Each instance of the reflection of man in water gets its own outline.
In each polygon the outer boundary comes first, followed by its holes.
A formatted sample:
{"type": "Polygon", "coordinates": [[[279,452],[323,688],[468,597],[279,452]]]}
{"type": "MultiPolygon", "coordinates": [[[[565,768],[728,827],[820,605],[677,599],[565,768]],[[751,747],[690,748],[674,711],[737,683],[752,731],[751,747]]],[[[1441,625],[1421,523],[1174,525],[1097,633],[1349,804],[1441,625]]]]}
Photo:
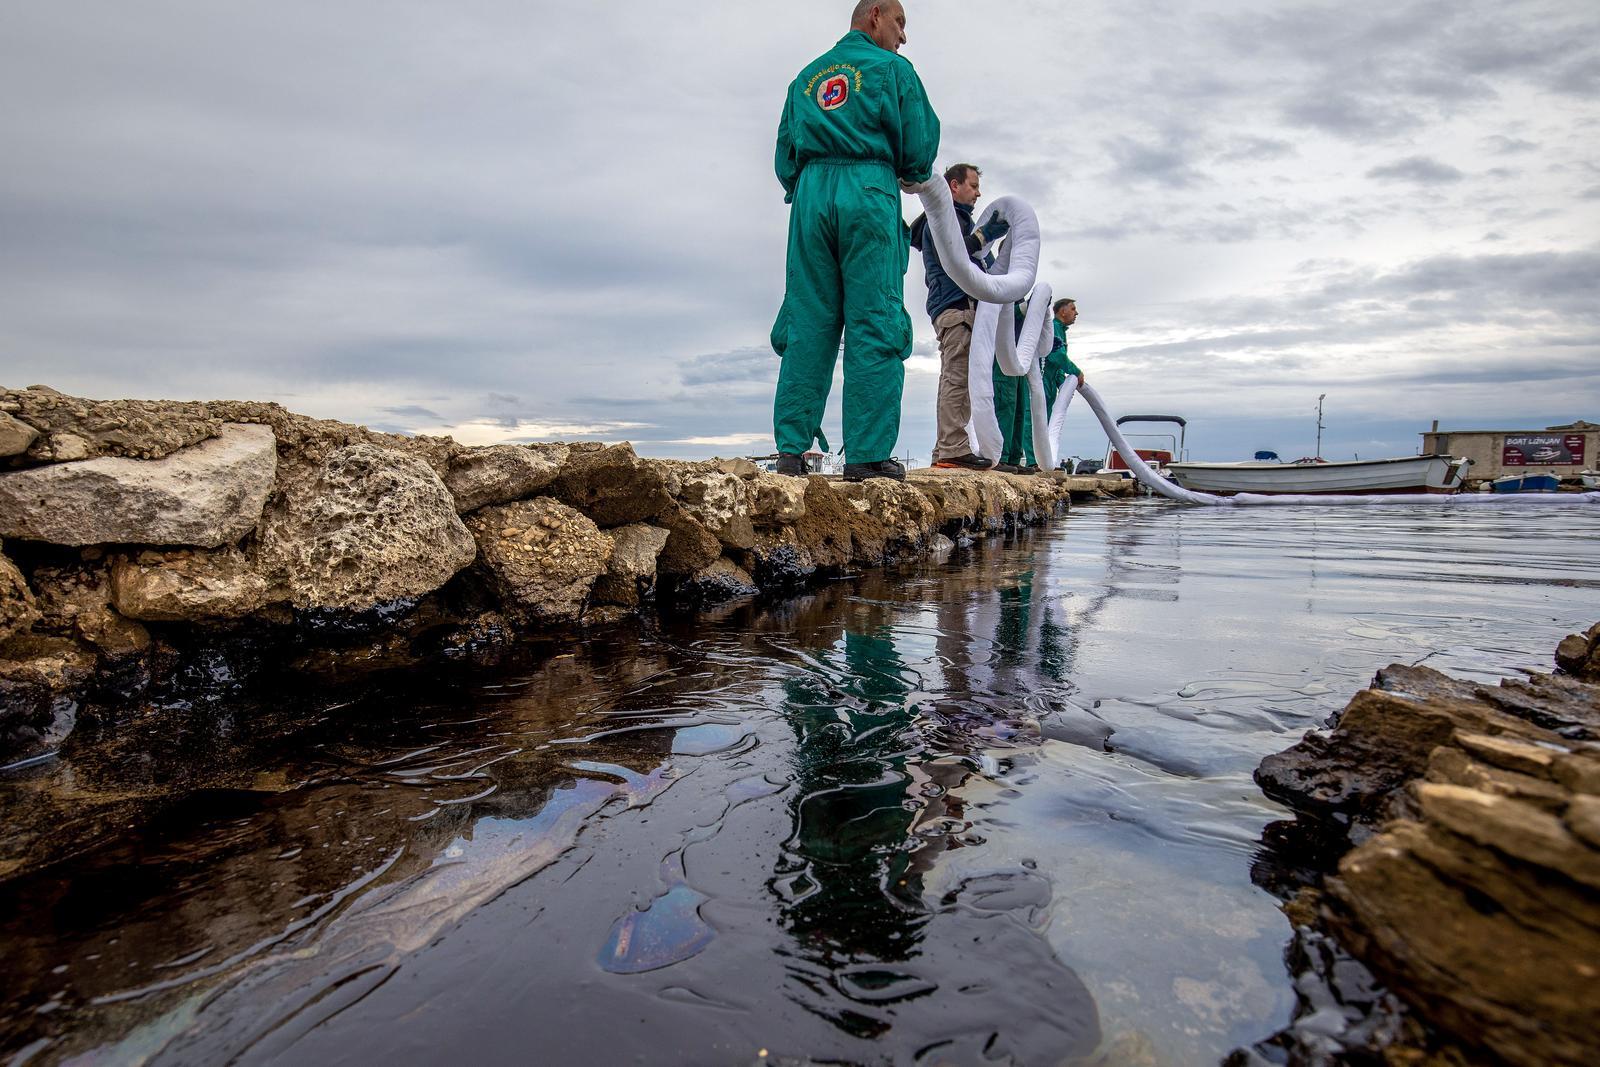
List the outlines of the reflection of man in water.
{"type": "MultiPolygon", "coordinates": [[[[785,684],[785,711],[795,730],[793,832],[771,886],[780,899],[779,921],[797,943],[786,954],[795,1002],[860,1040],[891,1039],[939,1050],[939,1062],[1055,1062],[1090,1053],[1099,1042],[1098,1010],[1076,974],[1061,962],[1033,918],[1050,900],[1050,881],[1029,869],[947,869],[949,851],[982,842],[969,836],[961,788],[975,767],[977,717],[933,714],[941,686],[963,699],[977,695],[964,671],[940,655],[926,664],[908,664],[895,644],[900,609],[888,603],[862,603],[847,595],[887,591],[857,587],[816,597],[809,606],[831,624],[803,634],[809,652],[799,675],[785,684]],[[846,616],[843,634],[830,622],[846,616]]],[[[961,635],[977,645],[1006,642],[1024,650],[1029,591],[1019,587],[1002,613],[984,612],[989,632],[961,635]]]]}

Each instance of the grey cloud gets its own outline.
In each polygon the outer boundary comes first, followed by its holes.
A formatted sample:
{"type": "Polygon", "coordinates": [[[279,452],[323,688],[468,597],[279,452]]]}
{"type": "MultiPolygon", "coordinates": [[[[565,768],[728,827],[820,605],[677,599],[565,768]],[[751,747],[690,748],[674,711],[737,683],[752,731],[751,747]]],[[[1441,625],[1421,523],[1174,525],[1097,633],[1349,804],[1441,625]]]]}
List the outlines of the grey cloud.
{"type": "Polygon", "coordinates": [[[754,381],[769,382],[775,380],[778,361],[771,348],[748,347],[726,352],[696,356],[680,363],[680,380],[687,386],[725,385],[731,383],[754,381]]]}
{"type": "Polygon", "coordinates": [[[1393,163],[1372,168],[1365,173],[1367,177],[1379,180],[1412,182],[1419,184],[1441,184],[1459,182],[1466,176],[1457,168],[1424,156],[1413,156],[1393,163]]]}
{"type": "Polygon", "coordinates": [[[1127,137],[1118,137],[1107,141],[1104,147],[1115,163],[1110,176],[1113,180],[1135,183],[1150,182],[1171,189],[1184,189],[1208,182],[1209,178],[1194,166],[1191,154],[1178,138],[1168,136],[1162,143],[1140,142],[1127,137]]]}
{"type": "Polygon", "coordinates": [[[1505,155],[1524,153],[1538,150],[1539,145],[1525,139],[1497,134],[1483,139],[1482,143],[1485,149],[1496,154],[1505,155]]]}
{"type": "Polygon", "coordinates": [[[403,405],[382,408],[381,410],[398,418],[417,419],[416,418],[437,420],[441,418],[439,414],[425,407],[418,405],[403,405]]]}
{"type": "Polygon", "coordinates": [[[1249,137],[1237,140],[1217,157],[1219,162],[1234,162],[1238,161],[1261,162],[1290,158],[1298,154],[1298,150],[1288,141],[1264,137],[1249,137]]]}

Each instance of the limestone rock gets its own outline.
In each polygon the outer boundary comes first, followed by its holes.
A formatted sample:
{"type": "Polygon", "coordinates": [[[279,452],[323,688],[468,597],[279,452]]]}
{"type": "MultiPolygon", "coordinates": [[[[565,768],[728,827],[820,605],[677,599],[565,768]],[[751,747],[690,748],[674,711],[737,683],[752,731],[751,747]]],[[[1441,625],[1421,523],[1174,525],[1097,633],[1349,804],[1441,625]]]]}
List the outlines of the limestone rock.
{"type": "Polygon", "coordinates": [[[96,566],[38,567],[33,576],[41,613],[40,629],[52,634],[73,637],[109,657],[123,657],[144,652],[150,647],[151,637],[142,625],[123,616],[112,607],[109,577],[104,565],[96,566]]]}
{"type": "Polygon", "coordinates": [[[38,430],[0,410],[0,459],[25,454],[39,437],[38,430]]]}
{"type": "MultiPolygon", "coordinates": [[[[209,439],[221,431],[222,421],[211,414],[203,403],[129,400],[97,401],[69,397],[51,389],[36,386],[25,390],[0,389],[0,409],[35,431],[30,458],[46,461],[90,458],[102,456],[152,460],[161,458],[209,439]]],[[[0,447],[0,456],[17,454],[0,447]]]]}
{"type": "Polygon", "coordinates": [[[793,526],[758,530],[755,544],[750,554],[752,574],[761,588],[769,590],[797,590],[810,581],[817,571],[817,563],[793,526]]]}
{"type": "Polygon", "coordinates": [[[724,460],[717,460],[715,466],[723,473],[730,474],[745,480],[754,480],[762,473],[755,463],[744,457],[724,460]]]}
{"type": "Polygon", "coordinates": [[[602,528],[655,520],[672,508],[672,499],[668,492],[665,470],[660,463],[640,459],[628,443],[613,446],[582,449],[574,448],[560,474],[549,489],[551,495],[588,516],[602,528]]]}
{"type": "Polygon", "coordinates": [[[486,573],[506,609],[524,618],[546,624],[573,621],[582,615],[596,580],[605,573],[614,549],[614,540],[580,512],[555,500],[543,497],[479,510],[468,517],[468,523],[479,545],[480,568],[486,573]]]}
{"type": "Polygon", "coordinates": [[[808,479],[782,475],[761,471],[749,480],[750,518],[758,526],[782,526],[791,525],[804,516],[808,479]]]}
{"type": "Polygon", "coordinates": [[[23,576],[9,559],[0,554],[0,642],[26,630],[38,620],[39,616],[35,599],[23,576]]]}
{"type": "Polygon", "coordinates": [[[217,437],[158,460],[101,458],[0,475],[0,535],[75,546],[114,543],[215,547],[238,541],[255,529],[273,485],[277,459],[272,431],[257,426],[225,425],[217,437]]]}
{"type": "Polygon", "coordinates": [[[724,546],[747,550],[753,546],[755,533],[750,514],[750,505],[745,481],[734,475],[717,471],[707,471],[683,475],[676,495],[680,507],[715,535],[724,546]]]}
{"type": "Polygon", "coordinates": [[[456,502],[457,511],[467,513],[488,506],[512,502],[530,497],[553,482],[569,456],[569,448],[559,443],[524,446],[497,446],[465,450],[452,461],[444,480],[456,502]]]}
{"type": "Polygon", "coordinates": [[[669,531],[669,537],[657,563],[658,574],[682,578],[690,576],[709,566],[721,556],[722,546],[720,540],[698,520],[687,514],[674,509],[660,523],[669,531]]]}
{"type": "Polygon", "coordinates": [[[656,581],[657,562],[670,536],[670,530],[644,524],[633,524],[608,531],[614,542],[614,550],[605,573],[596,582],[593,592],[594,603],[634,607],[652,592],[656,581]]]}
{"type": "Polygon", "coordinates": [[[244,618],[284,596],[235,547],[212,552],[142,552],[136,556],[119,558],[113,565],[109,582],[115,608],[127,618],[156,622],[244,618]]]}
{"type": "Polygon", "coordinates": [[[678,587],[676,594],[680,600],[703,605],[717,604],[744,597],[757,595],[760,591],[749,574],[730,560],[722,558],[694,575],[678,587]]]}
{"type": "Polygon", "coordinates": [[[284,585],[295,607],[358,611],[422,596],[437,589],[476,557],[476,545],[455,510],[455,501],[433,469],[419,458],[368,444],[355,444],[333,450],[321,466],[289,474],[264,519],[259,568],[271,583],[284,585]]]}

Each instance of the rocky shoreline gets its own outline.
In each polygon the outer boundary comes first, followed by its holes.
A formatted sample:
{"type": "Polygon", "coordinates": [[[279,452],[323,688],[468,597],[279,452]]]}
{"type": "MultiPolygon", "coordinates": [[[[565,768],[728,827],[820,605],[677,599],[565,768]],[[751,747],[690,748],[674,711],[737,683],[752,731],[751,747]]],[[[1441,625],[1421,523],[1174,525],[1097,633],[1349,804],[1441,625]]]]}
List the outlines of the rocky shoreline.
{"type": "Polygon", "coordinates": [[[0,392],[0,766],[50,754],[85,728],[104,735],[126,719],[223,691],[239,691],[287,662],[343,671],[480,652],[530,634],[616,623],[662,605],[693,609],[752,595],[790,591],[852,570],[917,558],[975,539],[1045,521],[1079,499],[1118,491],[1099,480],[915,470],[905,483],[783,477],[743,460],[696,462],[643,459],[626,442],[467,447],[447,438],[407,437],[295,414],[273,403],[81,400],[40,386],[0,392]]]}
{"type": "Polygon", "coordinates": [[[1600,628],[1567,638],[1555,654],[1559,671],[1483,687],[1422,667],[1390,666],[1336,718],[1332,728],[1264,760],[1255,777],[1265,792],[1294,811],[1296,820],[1269,828],[1266,853],[1255,871],[1258,883],[1279,893],[1297,932],[1287,957],[1301,1003],[1294,1023],[1276,1036],[1229,1059],[1230,1065],[1342,1063],[1588,1065],[1600,1055],[1593,1010],[1600,1004],[1600,628]]]}

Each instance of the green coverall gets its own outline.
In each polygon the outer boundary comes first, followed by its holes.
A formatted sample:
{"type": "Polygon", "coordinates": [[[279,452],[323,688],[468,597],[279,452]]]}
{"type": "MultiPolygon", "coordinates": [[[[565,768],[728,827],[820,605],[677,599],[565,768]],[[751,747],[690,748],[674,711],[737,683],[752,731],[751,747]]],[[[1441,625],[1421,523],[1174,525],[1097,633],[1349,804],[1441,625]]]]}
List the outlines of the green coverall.
{"type": "Polygon", "coordinates": [[[1037,466],[1032,440],[1031,407],[1028,378],[1005,376],[997,361],[993,368],[994,401],[996,415],[1002,434],[1003,447],[1000,462],[1021,466],[1025,456],[1027,466],[1037,466]]]}
{"type": "MultiPolygon", "coordinates": [[[[1002,454],[998,462],[1022,466],[1024,455],[1028,466],[1037,466],[1032,440],[1031,406],[1028,381],[1026,377],[1013,377],[1003,374],[997,359],[992,370],[995,413],[1002,436],[1002,454]]],[[[1021,304],[1014,307],[1016,329],[1019,333],[1025,316],[1021,304]]]]}
{"type": "Polygon", "coordinates": [[[1053,406],[1057,395],[1067,376],[1071,375],[1081,378],[1082,372],[1072,361],[1069,356],[1066,342],[1066,327],[1058,320],[1053,320],[1053,326],[1055,339],[1054,344],[1043,365],[1043,380],[1047,401],[1047,410],[1053,411],[1053,406]]]}
{"type": "Polygon", "coordinates": [[[788,238],[785,298],[772,331],[772,348],[783,359],[775,398],[775,438],[779,452],[802,454],[817,440],[828,449],[821,424],[843,333],[845,369],[843,417],[845,454],[850,463],[874,463],[892,457],[899,430],[905,360],[912,348],[912,326],[903,304],[903,284],[909,256],[909,234],[902,217],[898,181],[927,181],[937,153],[940,126],[911,62],[853,30],[824,55],[807,65],[790,86],[776,141],[776,173],[792,206],[788,238]]]}

